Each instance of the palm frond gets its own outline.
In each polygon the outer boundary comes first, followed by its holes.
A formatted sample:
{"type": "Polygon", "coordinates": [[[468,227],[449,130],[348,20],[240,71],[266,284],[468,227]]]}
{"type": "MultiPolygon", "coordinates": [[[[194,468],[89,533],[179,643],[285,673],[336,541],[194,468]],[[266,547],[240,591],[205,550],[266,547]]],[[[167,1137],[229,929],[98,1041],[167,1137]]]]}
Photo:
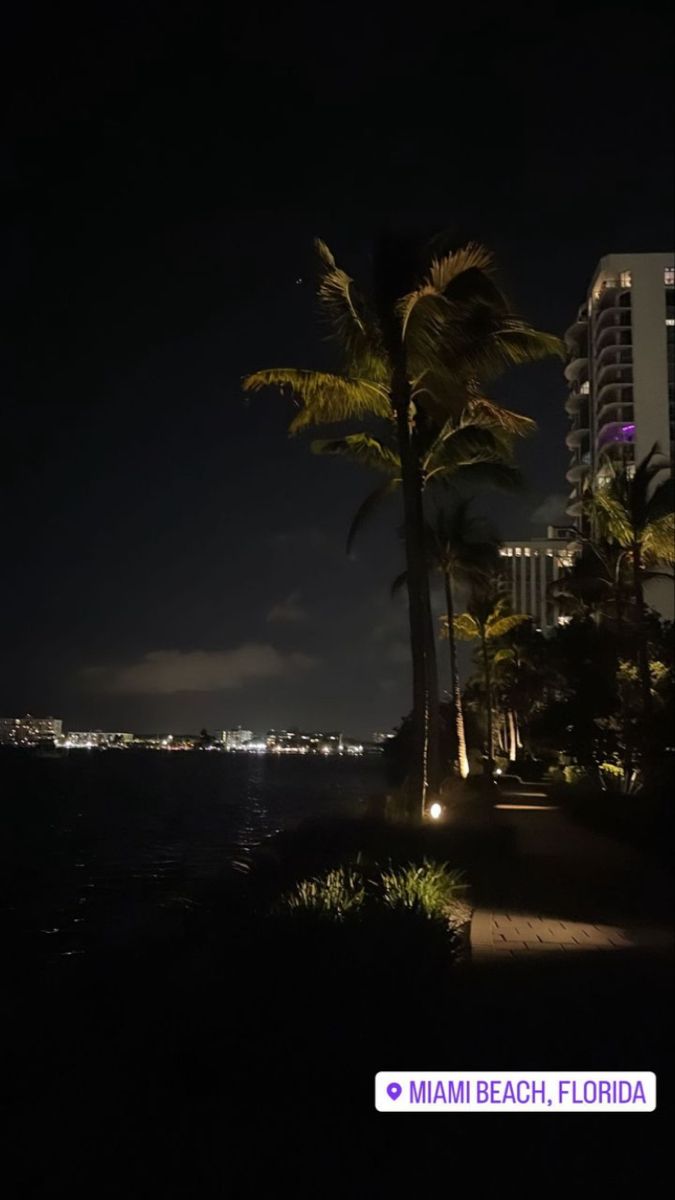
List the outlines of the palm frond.
{"type": "Polygon", "coordinates": [[[675,564],[675,514],[670,512],[657,519],[650,522],[644,531],[642,543],[644,556],[651,563],[658,563],[675,564]]]}
{"type": "Polygon", "coordinates": [[[550,357],[565,358],[566,351],[562,340],[557,336],[536,330],[526,322],[515,316],[509,316],[502,323],[496,335],[496,342],[504,356],[506,362],[511,365],[518,365],[540,361],[550,357]]]}
{"type": "Polygon", "coordinates": [[[318,298],[321,308],[329,323],[334,339],[341,345],[350,363],[355,364],[367,377],[382,381],[387,377],[388,369],[380,333],[375,319],[351,277],[337,265],[334,256],[326,244],[320,239],[314,239],[319,266],[318,298]]]}
{"type": "Polygon", "coordinates": [[[446,478],[462,467],[478,462],[504,462],[505,443],[487,427],[476,426],[470,424],[449,427],[446,425],[428,450],[422,464],[426,480],[440,474],[446,478]]]}
{"type": "Polygon", "coordinates": [[[466,612],[455,616],[453,623],[453,627],[455,635],[459,640],[468,641],[475,640],[480,634],[480,629],[478,621],[472,614],[466,612]]]}
{"type": "Polygon", "coordinates": [[[355,463],[391,474],[398,475],[400,471],[400,458],[397,452],[379,439],[365,433],[358,433],[337,439],[317,439],[311,443],[311,450],[314,454],[337,457],[343,457],[355,463]]]}
{"type": "Polygon", "coordinates": [[[391,419],[392,411],[386,387],[367,380],[314,371],[284,368],[259,371],[247,376],[243,382],[244,392],[255,392],[267,387],[275,387],[284,394],[288,393],[301,407],[289,428],[291,433],[316,425],[336,423],[367,416],[391,419]]]}
{"type": "Polygon", "coordinates": [[[506,635],[519,626],[528,621],[533,620],[529,614],[518,613],[516,614],[511,614],[495,619],[490,618],[486,624],[486,636],[491,640],[500,638],[506,635]]]}
{"type": "Polygon", "coordinates": [[[370,493],[358,508],[349,528],[346,546],[347,554],[351,553],[355,539],[375,514],[383,502],[396,491],[399,485],[399,480],[395,478],[390,478],[370,493]]]}
{"type": "Polygon", "coordinates": [[[496,651],[492,660],[493,666],[497,667],[504,663],[512,664],[515,657],[513,649],[509,647],[503,647],[496,651]]]}
{"type": "Polygon", "coordinates": [[[403,571],[392,581],[390,592],[393,599],[407,584],[408,574],[407,571],[403,571]]]}
{"type": "MultiPolygon", "coordinates": [[[[666,479],[656,484],[648,498],[646,506],[646,522],[658,521],[663,517],[672,514],[675,509],[675,480],[671,473],[666,479]]],[[[659,471],[669,468],[673,465],[667,462],[663,467],[659,467],[659,471]]]]}
{"type": "Polygon", "coordinates": [[[471,397],[466,407],[465,418],[467,422],[501,430],[505,433],[514,436],[529,436],[537,430],[537,424],[533,419],[508,409],[496,403],[481,395],[471,397]]]}
{"type": "Polygon", "coordinates": [[[463,299],[451,300],[446,297],[448,305],[443,332],[442,347],[435,352],[442,357],[448,370],[462,374],[467,381],[474,379],[485,381],[500,377],[508,367],[540,361],[552,355],[563,356],[562,342],[552,335],[539,332],[517,317],[484,300],[467,302],[463,299]]]}
{"type": "Polygon", "coordinates": [[[444,293],[451,283],[461,274],[467,271],[475,271],[486,272],[490,271],[493,265],[493,254],[486,248],[477,242],[469,242],[464,246],[451,253],[433,259],[429,270],[428,281],[439,293],[444,293]]]}
{"type": "Polygon", "coordinates": [[[629,510],[616,493],[616,489],[610,482],[610,486],[598,486],[587,499],[585,506],[588,513],[596,522],[601,535],[612,540],[625,547],[630,545],[634,539],[635,533],[629,510]]]}

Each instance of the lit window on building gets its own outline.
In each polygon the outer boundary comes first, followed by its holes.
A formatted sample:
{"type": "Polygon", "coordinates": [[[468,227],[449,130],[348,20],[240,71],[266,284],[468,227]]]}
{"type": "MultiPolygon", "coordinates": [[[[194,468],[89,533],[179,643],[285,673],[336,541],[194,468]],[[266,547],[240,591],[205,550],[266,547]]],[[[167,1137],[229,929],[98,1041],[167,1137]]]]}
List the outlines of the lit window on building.
{"type": "Polygon", "coordinates": [[[670,287],[675,286],[675,267],[666,267],[664,270],[664,283],[666,287],[670,287]]]}
{"type": "Polygon", "coordinates": [[[515,555],[517,556],[521,556],[522,554],[522,548],[520,547],[516,547],[515,550],[515,555]]]}
{"type": "Polygon", "coordinates": [[[531,552],[530,547],[525,547],[524,549],[524,553],[526,557],[530,557],[531,552]]]}
{"type": "Polygon", "coordinates": [[[632,284],[632,274],[630,270],[627,270],[620,273],[620,286],[623,288],[630,288],[632,284]]]}
{"type": "Polygon", "coordinates": [[[675,318],[666,318],[666,326],[673,327],[675,326],[675,318]]]}
{"type": "Polygon", "coordinates": [[[590,381],[585,381],[581,386],[580,390],[581,394],[586,395],[590,393],[590,381]]]}

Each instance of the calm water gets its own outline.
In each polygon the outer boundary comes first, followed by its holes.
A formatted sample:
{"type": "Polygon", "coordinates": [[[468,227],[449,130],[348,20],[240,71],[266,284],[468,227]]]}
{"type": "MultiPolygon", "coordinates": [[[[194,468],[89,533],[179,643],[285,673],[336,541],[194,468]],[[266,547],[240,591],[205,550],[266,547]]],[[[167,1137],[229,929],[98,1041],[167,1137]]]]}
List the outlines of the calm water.
{"type": "Polygon", "coordinates": [[[65,963],[112,945],[120,945],[165,926],[168,932],[184,897],[215,881],[236,879],[233,862],[270,835],[310,817],[358,811],[367,796],[383,787],[382,761],[378,759],[305,760],[250,755],[77,752],[62,759],[0,758],[0,904],[5,948],[26,957],[65,963]]]}

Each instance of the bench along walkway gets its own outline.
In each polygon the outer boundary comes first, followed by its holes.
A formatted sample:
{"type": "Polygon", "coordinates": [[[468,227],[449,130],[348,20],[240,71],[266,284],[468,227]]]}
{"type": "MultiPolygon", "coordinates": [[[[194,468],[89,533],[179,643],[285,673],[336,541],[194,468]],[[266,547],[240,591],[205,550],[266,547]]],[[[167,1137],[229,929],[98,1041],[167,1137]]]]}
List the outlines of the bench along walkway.
{"type": "Polygon", "coordinates": [[[669,953],[673,946],[671,882],[668,875],[631,848],[572,823],[561,811],[534,800],[530,809],[526,798],[524,807],[505,807],[495,814],[498,822],[507,825],[512,835],[512,852],[483,878],[477,880],[474,890],[476,903],[470,933],[472,959],[502,961],[525,956],[576,955],[591,951],[611,952],[637,950],[669,953]]]}

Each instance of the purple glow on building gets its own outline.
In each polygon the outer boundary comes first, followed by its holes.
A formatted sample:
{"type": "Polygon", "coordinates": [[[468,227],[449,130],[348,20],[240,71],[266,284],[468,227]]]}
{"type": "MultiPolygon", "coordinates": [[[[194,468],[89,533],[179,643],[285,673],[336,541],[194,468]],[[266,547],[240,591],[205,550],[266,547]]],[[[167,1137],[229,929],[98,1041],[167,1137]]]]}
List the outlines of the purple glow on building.
{"type": "Polygon", "coordinates": [[[634,442],[635,436],[635,423],[626,423],[622,424],[614,422],[604,427],[600,434],[599,443],[601,447],[612,443],[624,443],[629,444],[634,442]]]}

